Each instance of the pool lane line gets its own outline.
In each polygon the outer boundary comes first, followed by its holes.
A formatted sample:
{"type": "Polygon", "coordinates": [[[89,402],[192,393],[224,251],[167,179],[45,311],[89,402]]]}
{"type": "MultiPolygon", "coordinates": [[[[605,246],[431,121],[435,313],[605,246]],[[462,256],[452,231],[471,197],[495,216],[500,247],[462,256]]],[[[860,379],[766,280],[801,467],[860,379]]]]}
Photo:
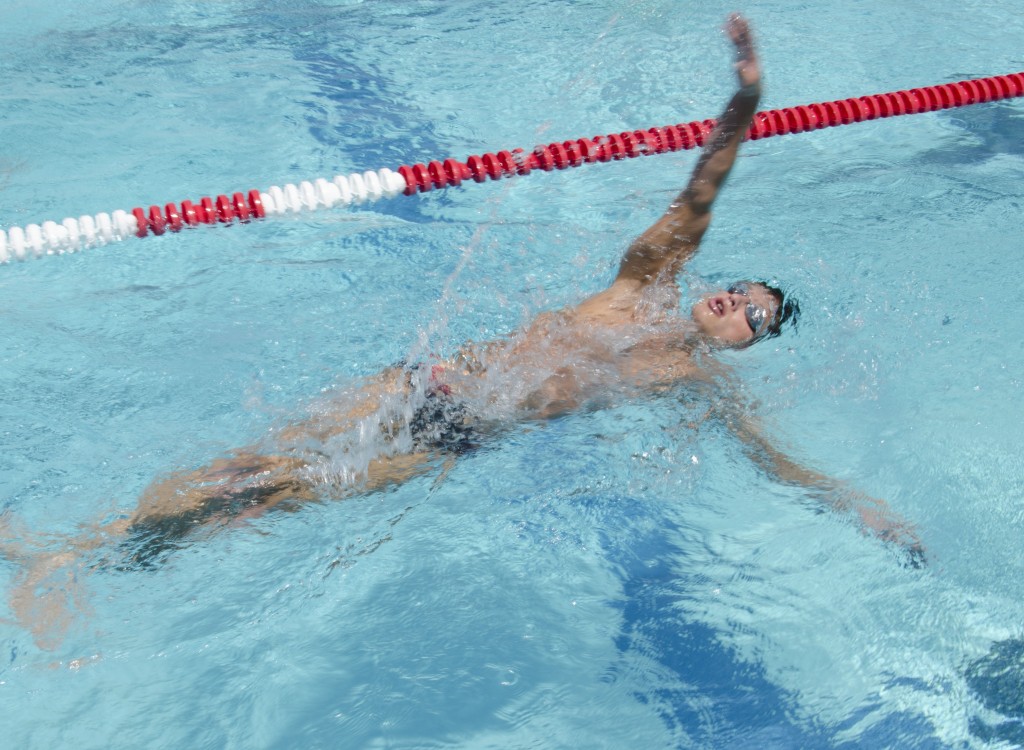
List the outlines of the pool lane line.
{"type": "MultiPolygon", "coordinates": [[[[160,235],[203,224],[246,222],[272,215],[371,202],[387,197],[457,186],[470,179],[476,182],[526,175],[535,170],[547,171],[701,147],[716,125],[715,119],[571,140],[539,146],[528,152],[519,148],[469,156],[464,162],[451,158],[401,166],[396,170],[384,169],[269,187],[265,192],[256,189],[192,201],[109,212],[0,230],[0,263],[106,245],[135,236],[160,235]]],[[[745,138],[753,140],[884,118],[985,103],[1024,95],[1024,72],[757,112],[745,138]]]]}

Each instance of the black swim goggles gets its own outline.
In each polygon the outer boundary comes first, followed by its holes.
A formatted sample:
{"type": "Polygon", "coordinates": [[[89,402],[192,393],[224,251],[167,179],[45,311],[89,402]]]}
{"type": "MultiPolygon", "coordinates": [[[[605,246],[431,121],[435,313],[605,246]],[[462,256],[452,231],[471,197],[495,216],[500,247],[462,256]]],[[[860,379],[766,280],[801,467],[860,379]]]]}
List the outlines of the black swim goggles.
{"type": "MultiPolygon", "coordinates": [[[[769,311],[762,307],[748,301],[745,310],[745,314],[746,320],[752,331],[755,337],[760,334],[760,330],[768,320],[770,316],[769,311]]],[[[731,285],[726,291],[730,294],[737,294],[750,300],[749,285],[744,282],[738,282],[731,285]]]]}

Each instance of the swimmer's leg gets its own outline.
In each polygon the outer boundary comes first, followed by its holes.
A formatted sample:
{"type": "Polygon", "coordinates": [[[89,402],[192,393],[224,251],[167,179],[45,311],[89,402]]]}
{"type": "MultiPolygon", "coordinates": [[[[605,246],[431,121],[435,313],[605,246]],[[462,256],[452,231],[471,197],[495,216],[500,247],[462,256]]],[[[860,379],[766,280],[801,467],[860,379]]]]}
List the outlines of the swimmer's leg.
{"type": "Polygon", "coordinates": [[[137,509],[126,519],[101,527],[101,535],[107,538],[119,537],[141,544],[132,555],[135,562],[144,564],[164,551],[176,547],[181,539],[201,528],[211,529],[218,525],[237,525],[274,509],[290,510],[309,502],[317,502],[327,498],[342,499],[387,489],[432,471],[442,455],[433,451],[377,457],[370,461],[363,475],[350,485],[332,488],[314,481],[309,462],[299,458],[241,452],[231,457],[219,460],[199,470],[179,473],[153,484],[144,492],[137,509]]]}
{"type": "Polygon", "coordinates": [[[318,413],[305,420],[291,424],[279,431],[276,436],[277,444],[301,446],[310,444],[323,445],[334,437],[358,429],[363,420],[379,418],[382,404],[394,399],[407,397],[413,388],[410,371],[402,365],[389,368],[353,387],[340,389],[319,403],[318,413]]]}
{"type": "Polygon", "coordinates": [[[153,484],[145,490],[135,511],[128,517],[97,528],[94,535],[106,543],[130,537],[148,537],[150,544],[173,543],[201,527],[211,528],[217,525],[233,525],[261,515],[272,509],[293,509],[302,504],[319,501],[332,494],[339,499],[381,490],[402,483],[431,470],[437,463],[438,454],[425,452],[379,457],[371,460],[363,476],[350,486],[338,488],[332,493],[328,486],[316,486],[308,460],[290,456],[270,455],[241,451],[230,457],[220,459],[201,469],[176,473],[153,484]]]}
{"type": "Polygon", "coordinates": [[[312,499],[313,493],[301,476],[301,470],[309,464],[303,459],[287,456],[263,455],[248,451],[241,451],[230,457],[216,460],[208,466],[195,470],[177,472],[152,484],[144,490],[136,509],[126,521],[125,529],[144,519],[177,515],[194,511],[215,513],[221,510],[214,501],[241,487],[260,487],[267,490],[263,505],[270,507],[289,497],[299,500],[312,499]]]}
{"type": "Polygon", "coordinates": [[[308,462],[291,456],[265,455],[241,450],[231,457],[220,459],[201,469],[176,473],[154,483],[143,492],[136,510],[126,518],[101,528],[108,541],[116,541],[127,559],[117,567],[147,567],[166,553],[182,546],[183,540],[201,530],[212,531],[219,527],[241,524],[274,508],[287,509],[320,498],[303,471],[308,462]]]}
{"type": "MultiPolygon", "coordinates": [[[[23,567],[16,576],[9,603],[17,622],[30,632],[38,646],[49,649],[58,647],[79,615],[88,614],[85,580],[88,573],[98,567],[144,568],[200,528],[213,529],[217,523],[238,523],[276,508],[285,509],[323,498],[306,475],[307,462],[293,457],[264,455],[243,451],[197,470],[177,473],[157,482],[145,490],[135,511],[127,517],[91,527],[79,536],[61,540],[61,552],[44,551],[52,542],[32,550],[17,533],[9,516],[0,517],[0,553],[23,567]],[[113,561],[107,555],[99,561],[96,550],[118,548],[128,554],[127,565],[113,561]]],[[[370,462],[363,480],[338,496],[345,497],[386,489],[431,471],[444,457],[441,453],[422,452],[377,458],[370,462]]]]}
{"type": "Polygon", "coordinates": [[[418,452],[407,454],[401,454],[373,459],[368,466],[365,478],[358,486],[358,492],[375,492],[396,486],[428,473],[435,469],[444,456],[438,452],[418,452]]]}
{"type": "Polygon", "coordinates": [[[199,527],[231,514],[238,519],[286,502],[312,499],[312,490],[295,472],[304,463],[292,458],[241,453],[196,471],[179,473],[146,489],[136,510],[127,517],[85,528],[79,536],[30,540],[8,515],[0,517],[0,554],[19,565],[9,597],[10,608],[19,625],[29,631],[40,648],[56,649],[79,616],[88,614],[85,584],[88,574],[98,568],[126,566],[117,557],[128,551],[128,568],[146,564],[199,527]],[[140,542],[138,550],[126,549],[121,546],[130,541],[140,542]]]}

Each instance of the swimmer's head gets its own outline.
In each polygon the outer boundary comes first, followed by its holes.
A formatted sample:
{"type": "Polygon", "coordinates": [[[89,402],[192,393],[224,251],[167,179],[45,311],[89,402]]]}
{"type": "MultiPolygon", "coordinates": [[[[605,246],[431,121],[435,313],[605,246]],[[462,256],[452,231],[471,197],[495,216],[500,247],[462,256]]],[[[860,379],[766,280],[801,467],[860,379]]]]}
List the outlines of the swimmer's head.
{"type": "Polygon", "coordinates": [[[782,290],[763,282],[737,282],[724,290],[703,296],[692,308],[692,316],[702,333],[722,344],[740,348],[747,347],[760,340],[780,335],[784,324],[791,321],[794,326],[800,311],[796,300],[788,299],[782,290]]]}

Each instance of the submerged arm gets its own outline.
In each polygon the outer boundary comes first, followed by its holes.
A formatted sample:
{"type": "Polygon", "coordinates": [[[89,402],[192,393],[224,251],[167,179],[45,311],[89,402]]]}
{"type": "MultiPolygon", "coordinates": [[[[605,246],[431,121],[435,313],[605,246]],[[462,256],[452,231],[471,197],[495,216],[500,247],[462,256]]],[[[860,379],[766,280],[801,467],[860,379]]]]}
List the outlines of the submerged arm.
{"type": "Polygon", "coordinates": [[[813,498],[834,511],[853,516],[862,530],[886,542],[900,547],[906,555],[908,564],[914,567],[922,567],[926,562],[924,548],[912,525],[893,511],[884,500],[871,497],[849,487],[842,482],[800,464],[775,447],[763,434],[757,422],[748,415],[729,408],[724,421],[743,443],[747,454],[754,463],[782,483],[807,489],[813,498]]]}
{"type": "Polygon", "coordinates": [[[631,244],[622,261],[616,281],[630,281],[644,286],[661,278],[672,278],[696,251],[711,220],[711,207],[732,167],[740,145],[752,120],[760,98],[760,70],[748,24],[742,17],[735,15],[728,20],[726,28],[736,49],[739,90],[735,93],[708,139],[688,184],[672,203],[664,216],[631,244]]]}

